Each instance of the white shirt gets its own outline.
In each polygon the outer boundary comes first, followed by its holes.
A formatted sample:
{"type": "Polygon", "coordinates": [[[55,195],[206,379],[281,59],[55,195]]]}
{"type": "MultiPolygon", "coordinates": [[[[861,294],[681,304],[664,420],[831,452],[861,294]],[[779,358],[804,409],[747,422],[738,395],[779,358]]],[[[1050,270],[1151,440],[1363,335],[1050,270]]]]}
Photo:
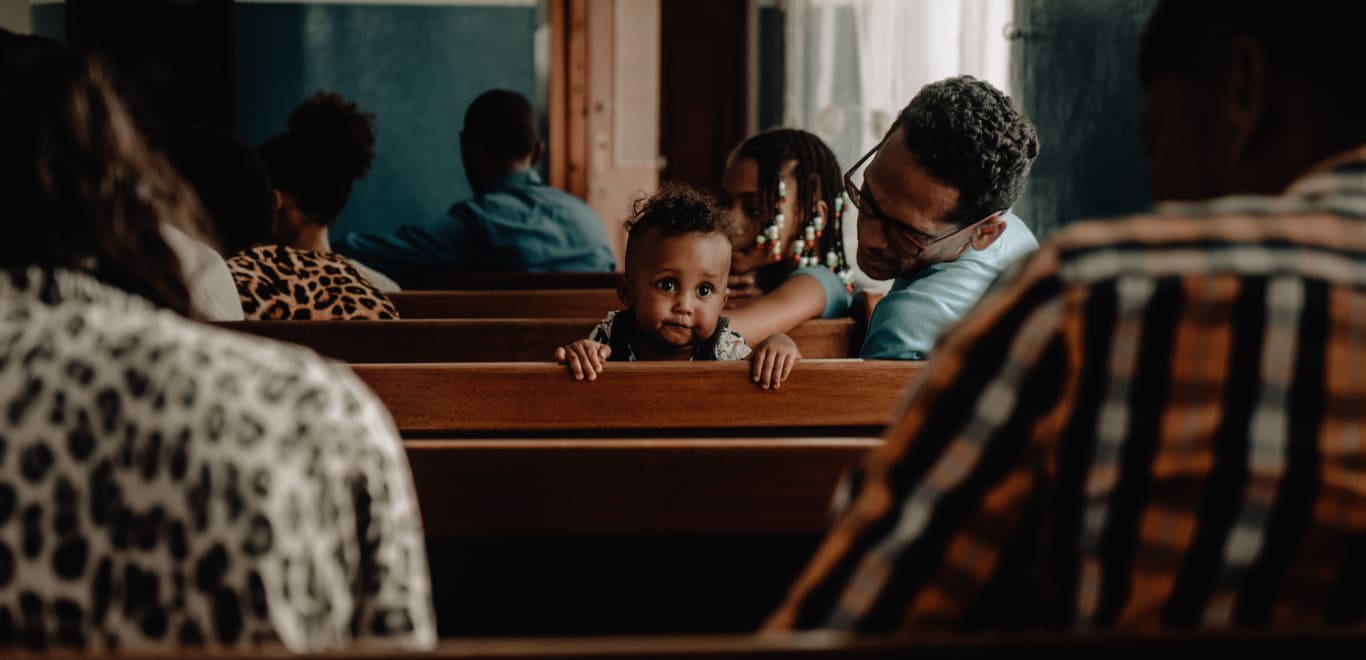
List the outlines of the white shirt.
{"type": "Polygon", "coordinates": [[[400,292],[401,288],[399,284],[391,278],[381,272],[369,267],[362,263],[354,259],[350,259],[351,264],[365,276],[378,289],[384,293],[389,293],[400,292]]]}
{"type": "Polygon", "coordinates": [[[204,321],[242,321],[244,317],[238,291],[224,259],[209,246],[191,237],[175,227],[162,223],[161,228],[163,237],[179,258],[182,272],[189,290],[191,304],[195,313],[204,321]]]}

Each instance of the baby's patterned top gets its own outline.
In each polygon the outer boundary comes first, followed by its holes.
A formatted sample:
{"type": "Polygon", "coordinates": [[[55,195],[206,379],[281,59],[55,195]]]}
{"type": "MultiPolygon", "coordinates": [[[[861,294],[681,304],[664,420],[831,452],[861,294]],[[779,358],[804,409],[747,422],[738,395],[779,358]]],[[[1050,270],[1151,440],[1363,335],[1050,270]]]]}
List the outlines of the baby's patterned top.
{"type": "MultiPolygon", "coordinates": [[[[633,313],[629,310],[612,311],[599,323],[589,335],[589,339],[612,347],[612,354],[608,357],[608,361],[637,361],[634,347],[638,341],[636,336],[638,332],[633,313]]],[[[751,350],[741,335],[729,329],[729,320],[723,316],[718,318],[717,326],[711,338],[698,345],[691,360],[743,360],[749,357],[751,350]]]]}

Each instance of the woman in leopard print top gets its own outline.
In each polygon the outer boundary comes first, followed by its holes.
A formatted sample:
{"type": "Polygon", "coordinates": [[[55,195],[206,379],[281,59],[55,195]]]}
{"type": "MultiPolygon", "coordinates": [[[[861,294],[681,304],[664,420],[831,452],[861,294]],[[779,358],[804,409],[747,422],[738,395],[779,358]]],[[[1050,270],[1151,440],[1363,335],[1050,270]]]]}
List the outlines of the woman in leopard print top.
{"type": "Polygon", "coordinates": [[[250,248],[228,259],[228,266],[240,293],[244,315],[247,320],[308,319],[395,319],[399,316],[392,302],[346,258],[332,253],[301,250],[281,245],[270,245],[250,248]]]}
{"type": "Polygon", "coordinates": [[[306,350],[231,333],[185,319],[190,300],[176,260],[156,229],[163,220],[193,233],[199,205],[160,156],[148,150],[99,67],[52,43],[0,36],[0,180],[0,194],[10,211],[0,218],[0,625],[0,656],[6,647],[137,650],[188,646],[229,647],[276,645],[298,652],[378,644],[410,648],[431,647],[435,636],[428,574],[415,495],[402,446],[386,410],[349,371],[306,350]]]}
{"type": "Polygon", "coordinates": [[[352,261],[329,252],[278,244],[277,205],[293,203],[287,195],[276,192],[259,156],[227,132],[196,128],[172,132],[163,140],[178,172],[192,185],[214,224],[247,320],[316,319],[393,319],[399,317],[391,301],[352,261]]]}

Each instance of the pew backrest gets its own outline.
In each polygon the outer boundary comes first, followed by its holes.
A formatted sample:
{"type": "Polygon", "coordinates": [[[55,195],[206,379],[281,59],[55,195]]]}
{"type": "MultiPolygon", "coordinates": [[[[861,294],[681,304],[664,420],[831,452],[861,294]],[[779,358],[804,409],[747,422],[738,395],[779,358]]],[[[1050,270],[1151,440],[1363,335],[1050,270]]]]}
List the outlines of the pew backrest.
{"type": "Polygon", "coordinates": [[[387,294],[403,319],[432,319],[593,318],[600,319],[613,310],[622,308],[615,289],[593,289],[558,289],[479,291],[409,291],[387,294]]]}
{"type": "MultiPolygon", "coordinates": [[[[1022,658],[1046,658],[1050,660],[1140,660],[1147,660],[1173,654],[1212,657],[1270,656],[1275,657],[1359,657],[1366,649],[1366,636],[1361,629],[1306,629],[1297,630],[1063,633],[1055,632],[967,633],[925,632],[897,637],[870,635],[859,637],[818,631],[785,635],[723,635],[543,638],[444,639],[433,651],[419,653],[395,651],[354,651],[292,657],[343,660],[403,660],[621,660],[652,657],[670,660],[871,660],[913,658],[920,660],[1018,660],[1022,658]]],[[[180,654],[120,654],[124,660],[162,660],[173,657],[255,660],[284,656],[280,653],[221,651],[180,654]]]]}
{"type": "MultiPolygon", "coordinates": [[[[554,348],[588,336],[601,318],[575,319],[429,319],[373,321],[247,321],[219,323],[220,327],[305,346],[327,357],[351,363],[545,362],[553,359],[554,348]]],[[[809,320],[789,333],[805,357],[810,359],[843,358],[856,355],[862,340],[855,322],[849,319],[809,320]]]]}
{"type": "Polygon", "coordinates": [[[538,433],[549,437],[569,433],[630,432],[650,435],[707,434],[735,436],[754,431],[765,435],[878,436],[922,363],[847,360],[806,360],[798,363],[780,390],[761,390],[750,379],[749,362],[668,362],[612,363],[596,381],[574,381],[560,365],[523,363],[439,364],[356,364],[352,369],[381,397],[404,435],[503,433],[538,433]]]}
{"type": "Polygon", "coordinates": [[[621,274],[613,272],[540,272],[536,273],[388,273],[406,290],[499,290],[532,289],[615,289],[621,274]]]}
{"type": "Polygon", "coordinates": [[[831,498],[843,470],[881,442],[876,438],[726,438],[426,439],[405,441],[428,538],[476,537],[690,534],[819,534],[828,527],[831,498]]]}

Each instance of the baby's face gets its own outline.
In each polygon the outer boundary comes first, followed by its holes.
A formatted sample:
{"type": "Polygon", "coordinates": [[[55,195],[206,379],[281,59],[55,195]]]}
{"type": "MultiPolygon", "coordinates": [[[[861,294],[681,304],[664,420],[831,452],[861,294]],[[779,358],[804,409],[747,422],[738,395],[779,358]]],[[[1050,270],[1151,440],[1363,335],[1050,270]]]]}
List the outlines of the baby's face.
{"type": "Polygon", "coordinates": [[[628,274],[627,286],[622,292],[623,301],[633,309],[642,338],[649,351],[666,354],[687,354],[713,334],[726,299],[726,284],[731,254],[731,244],[724,235],[695,233],[663,237],[652,229],[644,235],[632,236],[632,240],[643,240],[644,245],[638,245],[633,272],[628,274]]]}

